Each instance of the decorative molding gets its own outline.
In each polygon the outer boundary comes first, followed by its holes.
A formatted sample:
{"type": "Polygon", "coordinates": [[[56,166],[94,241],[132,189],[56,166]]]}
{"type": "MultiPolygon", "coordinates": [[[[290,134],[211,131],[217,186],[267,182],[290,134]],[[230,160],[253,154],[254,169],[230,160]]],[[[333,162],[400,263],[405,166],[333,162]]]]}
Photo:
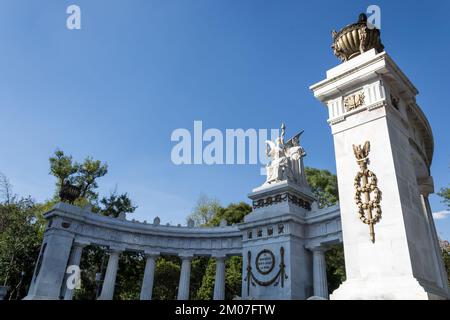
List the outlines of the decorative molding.
{"type": "Polygon", "coordinates": [[[381,107],[386,106],[386,102],[387,101],[383,100],[382,101],[374,103],[368,106],[367,105],[367,110],[370,111],[377,109],[381,107]]]}
{"type": "Polygon", "coordinates": [[[332,125],[336,124],[340,122],[342,122],[346,120],[346,116],[344,115],[345,116],[340,116],[329,120],[329,123],[332,125]]]}
{"type": "Polygon", "coordinates": [[[304,208],[308,210],[311,210],[311,203],[299,197],[288,192],[284,192],[284,193],[277,194],[273,196],[268,196],[268,197],[256,200],[253,200],[253,209],[256,209],[265,207],[284,202],[289,202],[300,207],[304,208]]]}
{"type": "Polygon", "coordinates": [[[354,155],[361,170],[357,174],[354,180],[355,194],[355,199],[358,210],[359,217],[362,222],[369,225],[370,234],[370,238],[373,243],[375,242],[375,237],[374,226],[381,218],[382,211],[380,206],[381,198],[381,192],[377,186],[377,176],[367,168],[369,162],[370,142],[367,140],[362,148],[361,145],[353,146],[354,155]],[[364,203],[361,197],[361,195],[364,195],[364,203]]]}

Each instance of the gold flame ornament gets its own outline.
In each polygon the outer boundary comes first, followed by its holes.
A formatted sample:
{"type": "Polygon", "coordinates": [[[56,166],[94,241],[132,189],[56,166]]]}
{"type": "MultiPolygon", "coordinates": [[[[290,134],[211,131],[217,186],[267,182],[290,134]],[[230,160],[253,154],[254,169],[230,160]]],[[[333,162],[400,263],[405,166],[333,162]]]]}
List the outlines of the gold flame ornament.
{"type": "Polygon", "coordinates": [[[363,146],[359,145],[353,145],[353,150],[360,169],[354,180],[355,194],[355,200],[358,210],[359,217],[362,222],[369,225],[370,234],[370,238],[373,243],[375,242],[375,237],[374,226],[381,218],[382,212],[380,204],[381,198],[381,192],[377,186],[377,176],[366,167],[369,163],[370,142],[368,140],[363,146]]]}

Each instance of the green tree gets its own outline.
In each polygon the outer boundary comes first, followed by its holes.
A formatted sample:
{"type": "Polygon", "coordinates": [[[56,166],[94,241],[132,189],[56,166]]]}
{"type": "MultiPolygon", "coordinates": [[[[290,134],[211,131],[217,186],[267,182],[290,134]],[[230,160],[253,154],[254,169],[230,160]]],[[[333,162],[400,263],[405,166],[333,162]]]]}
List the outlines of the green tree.
{"type": "Polygon", "coordinates": [[[441,198],[442,196],[442,202],[446,204],[449,208],[450,206],[450,188],[446,187],[445,187],[441,189],[439,193],[437,193],[441,198]]]}
{"type": "Polygon", "coordinates": [[[344,249],[342,244],[337,244],[329,247],[326,253],[326,266],[328,285],[328,290],[330,294],[339,287],[342,282],[346,280],[345,266],[344,253],[344,249]]]}
{"type": "Polygon", "coordinates": [[[154,277],[155,279],[153,293],[153,299],[158,300],[175,300],[177,297],[178,288],[180,273],[180,263],[178,258],[173,256],[161,256],[157,261],[155,273],[154,277]]]}
{"type": "Polygon", "coordinates": [[[252,211],[252,207],[248,204],[244,202],[241,202],[236,204],[232,203],[225,208],[220,207],[216,209],[216,213],[209,220],[206,226],[218,226],[223,219],[230,225],[239,223],[243,221],[244,217],[252,211]]]}
{"type": "Polygon", "coordinates": [[[142,253],[129,252],[125,252],[121,254],[119,262],[119,271],[117,275],[116,284],[116,289],[114,295],[114,299],[119,300],[139,300],[142,281],[143,276],[145,267],[145,261],[144,257],[142,253]]]}
{"type": "MultiPolygon", "coordinates": [[[[226,295],[225,299],[230,299],[241,295],[242,277],[242,257],[232,257],[226,260],[226,273],[225,277],[226,295]]],[[[232,203],[225,208],[218,208],[215,215],[211,217],[207,225],[208,226],[218,226],[223,219],[229,224],[233,224],[242,222],[245,216],[252,211],[252,207],[246,203],[241,202],[237,204],[232,203]]],[[[202,278],[201,284],[196,293],[196,299],[209,300],[213,298],[215,271],[215,259],[211,258],[208,262],[202,278]]]]}
{"type": "MultiPolygon", "coordinates": [[[[450,282],[450,245],[448,245],[448,242],[443,241],[441,242],[445,244],[442,247],[442,256],[447,273],[449,284],[450,282]]],[[[442,202],[445,203],[450,209],[450,188],[446,187],[443,187],[438,194],[442,198],[442,202]]]]}
{"type": "Polygon", "coordinates": [[[450,245],[448,245],[443,248],[442,249],[442,256],[445,268],[446,268],[448,281],[449,285],[450,283],[450,245]]]}
{"type": "Polygon", "coordinates": [[[8,295],[8,299],[21,299],[26,295],[28,286],[31,281],[37,256],[38,256],[45,226],[45,221],[42,215],[44,206],[37,204],[30,198],[19,198],[13,194],[11,185],[4,175],[1,181],[2,198],[0,204],[0,284],[9,287],[8,295]]]}
{"type": "Polygon", "coordinates": [[[192,213],[188,216],[188,220],[192,220],[196,226],[208,226],[212,218],[217,214],[221,207],[219,201],[215,199],[210,198],[202,194],[198,199],[196,205],[192,211],[192,213]]]}
{"type": "Polygon", "coordinates": [[[65,154],[62,150],[56,150],[54,156],[49,158],[50,164],[50,173],[57,178],[55,199],[56,197],[59,201],[59,191],[64,184],[69,184],[78,187],[80,191],[78,203],[85,204],[88,202],[95,202],[98,198],[98,193],[94,190],[98,188],[97,179],[98,179],[106,175],[108,171],[108,166],[100,161],[89,157],[86,158],[83,163],[79,163],[73,160],[73,157],[65,154]]]}
{"type": "Polygon", "coordinates": [[[131,199],[129,198],[127,193],[119,195],[115,191],[107,197],[103,197],[100,201],[101,206],[97,211],[106,216],[110,216],[117,217],[123,213],[132,213],[136,210],[137,206],[134,206],[131,199]]]}
{"type": "MultiPolygon", "coordinates": [[[[337,176],[326,170],[306,167],[305,170],[308,182],[314,194],[318,200],[319,206],[321,208],[333,205],[337,203],[339,199],[338,191],[337,176]]],[[[342,244],[329,246],[326,256],[328,288],[330,293],[337,289],[341,283],[345,280],[346,275],[345,272],[344,249],[342,244]]]]}
{"type": "Polygon", "coordinates": [[[338,200],[338,190],[337,177],[333,174],[327,170],[323,170],[314,168],[306,167],[305,170],[307,180],[314,194],[318,200],[319,207],[322,208],[327,206],[334,205],[338,200]]]}

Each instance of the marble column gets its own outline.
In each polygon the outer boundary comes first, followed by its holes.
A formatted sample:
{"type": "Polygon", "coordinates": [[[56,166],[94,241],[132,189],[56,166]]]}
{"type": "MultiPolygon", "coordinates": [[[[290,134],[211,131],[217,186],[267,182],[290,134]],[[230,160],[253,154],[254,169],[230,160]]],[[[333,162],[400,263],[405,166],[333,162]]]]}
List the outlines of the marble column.
{"type": "MultiPolygon", "coordinates": [[[[86,244],[74,243],[72,247],[71,256],[70,254],[69,261],[67,267],[71,266],[75,266],[79,267],[82,255],[83,248],[87,245],[86,244]]],[[[66,269],[66,276],[63,284],[64,292],[64,300],[72,300],[74,292],[74,289],[70,289],[67,284],[67,279],[73,274],[68,274],[66,269]]],[[[75,281],[79,281],[79,279],[75,279],[75,281]]],[[[82,274],[78,274],[79,277],[82,274]]]]}
{"type": "Polygon", "coordinates": [[[216,300],[224,300],[225,298],[225,260],[226,256],[215,256],[216,262],[216,272],[215,276],[214,293],[213,299],[216,300]]]}
{"type": "Polygon", "coordinates": [[[312,249],[313,255],[313,276],[314,296],[320,297],[328,299],[328,290],[326,270],[325,251],[324,247],[317,247],[312,249]]]}
{"type": "Polygon", "coordinates": [[[191,261],[193,257],[193,255],[179,255],[182,260],[181,272],[180,277],[177,300],[188,300],[189,298],[190,275],[191,269],[191,261]]]}
{"type": "Polygon", "coordinates": [[[118,267],[121,250],[111,249],[109,252],[109,258],[106,272],[103,283],[102,290],[100,295],[99,300],[112,300],[113,298],[118,267]]]}
{"type": "Polygon", "coordinates": [[[156,259],[158,258],[159,254],[160,253],[147,252],[145,253],[146,259],[146,263],[143,280],[141,290],[140,296],[140,300],[151,300],[154,280],[154,275],[156,264],[156,259]]]}

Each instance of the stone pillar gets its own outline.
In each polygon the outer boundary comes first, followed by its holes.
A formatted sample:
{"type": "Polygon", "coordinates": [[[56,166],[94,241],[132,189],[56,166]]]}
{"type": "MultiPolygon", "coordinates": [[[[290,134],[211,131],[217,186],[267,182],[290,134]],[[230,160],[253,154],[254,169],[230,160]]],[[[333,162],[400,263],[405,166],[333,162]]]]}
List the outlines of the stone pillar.
{"type": "MultiPolygon", "coordinates": [[[[27,295],[23,300],[55,300],[60,299],[60,295],[62,287],[74,237],[70,231],[59,228],[51,228],[46,231],[40,253],[36,265],[32,281],[27,295]]],[[[53,225],[61,225],[60,221],[56,220],[53,225]]]]}
{"type": "Polygon", "coordinates": [[[115,249],[110,249],[109,254],[109,258],[106,272],[101,293],[99,300],[112,300],[113,298],[115,286],[116,277],[118,268],[118,264],[120,256],[121,250],[115,249]]]}
{"type": "Polygon", "coordinates": [[[181,272],[180,277],[177,300],[188,300],[189,298],[190,275],[191,269],[191,261],[193,257],[193,255],[183,255],[179,257],[183,260],[182,261],[181,272]]]}
{"type": "Polygon", "coordinates": [[[214,294],[213,299],[216,300],[224,300],[225,298],[225,262],[226,256],[215,256],[216,262],[216,271],[214,289],[214,294]]]}
{"type": "Polygon", "coordinates": [[[314,296],[320,297],[328,299],[328,290],[326,270],[325,249],[322,247],[317,247],[312,249],[313,255],[313,276],[314,296]]]}
{"type": "Polygon", "coordinates": [[[160,253],[149,252],[145,252],[146,259],[146,263],[144,275],[141,290],[140,296],[140,300],[151,300],[154,280],[154,275],[156,263],[156,259],[158,258],[159,254],[160,253]]]}
{"type": "Polygon", "coordinates": [[[388,299],[413,300],[418,299],[445,299],[449,297],[448,290],[442,287],[443,276],[436,267],[436,247],[429,232],[434,233],[426,216],[420,198],[419,186],[427,183],[431,185],[431,181],[422,181],[422,175],[429,173],[433,154],[433,140],[432,131],[426,118],[416,101],[417,90],[387,53],[371,49],[327,71],[327,78],[310,87],[316,96],[328,109],[330,116],[328,120],[333,136],[335,153],[346,270],[346,280],[329,298],[341,300],[365,299],[369,300],[388,299]],[[362,185],[367,187],[371,192],[362,192],[362,185]],[[377,210],[368,209],[375,204],[377,210]]]}
{"type": "MultiPolygon", "coordinates": [[[[71,266],[75,266],[79,267],[83,249],[86,245],[87,244],[74,243],[72,247],[72,249],[71,253],[67,267],[71,266]]],[[[66,271],[66,276],[63,284],[63,288],[62,293],[63,291],[64,300],[72,300],[74,292],[74,290],[73,289],[69,289],[67,285],[67,281],[70,275],[74,274],[72,273],[67,273],[67,268],[66,271]]]]}

